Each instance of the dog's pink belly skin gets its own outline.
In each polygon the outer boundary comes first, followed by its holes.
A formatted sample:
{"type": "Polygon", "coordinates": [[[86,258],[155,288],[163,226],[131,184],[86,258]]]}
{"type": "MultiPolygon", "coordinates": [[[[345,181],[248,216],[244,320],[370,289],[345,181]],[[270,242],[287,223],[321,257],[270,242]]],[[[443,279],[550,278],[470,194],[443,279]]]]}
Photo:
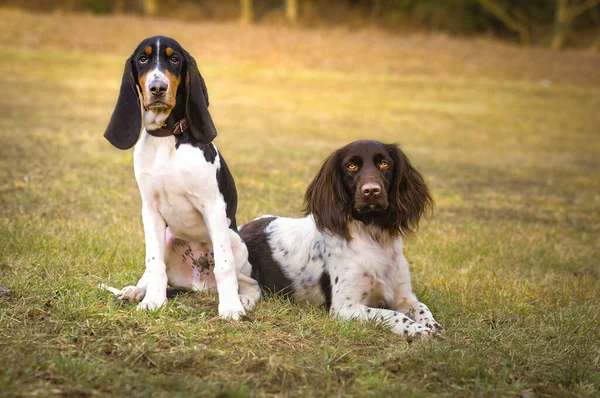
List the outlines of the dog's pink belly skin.
{"type": "Polygon", "coordinates": [[[214,259],[211,245],[203,243],[185,241],[177,238],[167,228],[166,241],[166,261],[168,281],[169,285],[173,287],[179,287],[194,290],[207,290],[216,288],[216,282],[213,271],[214,265],[214,259]]]}

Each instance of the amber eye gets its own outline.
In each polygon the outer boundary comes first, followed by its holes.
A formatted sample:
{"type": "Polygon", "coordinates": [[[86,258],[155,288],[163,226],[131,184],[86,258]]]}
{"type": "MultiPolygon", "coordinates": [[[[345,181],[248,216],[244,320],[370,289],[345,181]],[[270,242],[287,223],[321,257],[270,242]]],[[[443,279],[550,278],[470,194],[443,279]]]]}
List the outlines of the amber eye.
{"type": "Polygon", "coordinates": [[[390,164],[388,162],[384,161],[383,160],[380,164],[380,168],[382,169],[386,169],[390,167],[390,164]]]}
{"type": "Polygon", "coordinates": [[[351,171],[355,171],[358,170],[358,166],[354,163],[350,163],[347,165],[347,169],[351,171]]]}

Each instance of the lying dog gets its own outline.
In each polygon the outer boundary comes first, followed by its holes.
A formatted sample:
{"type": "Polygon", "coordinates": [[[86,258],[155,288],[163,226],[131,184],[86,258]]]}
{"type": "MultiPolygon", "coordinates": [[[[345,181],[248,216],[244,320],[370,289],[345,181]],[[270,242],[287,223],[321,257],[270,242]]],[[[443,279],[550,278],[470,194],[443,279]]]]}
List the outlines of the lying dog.
{"type": "Polygon", "coordinates": [[[134,169],[142,200],[142,220],[144,225],[146,252],[145,272],[136,286],[128,286],[119,291],[112,290],[118,298],[140,302],[137,309],[155,309],[165,304],[167,285],[195,290],[217,289],[219,296],[219,315],[224,318],[237,319],[253,306],[260,296],[260,287],[250,276],[251,268],[246,247],[238,235],[236,222],[237,194],[234,181],[225,161],[212,142],[217,133],[208,109],[208,93],[195,61],[174,39],[158,36],[143,40],[126,62],[119,97],[105,136],[118,149],[130,149],[134,144],[134,169]]]}
{"type": "Polygon", "coordinates": [[[331,316],[346,319],[375,320],[387,323],[395,333],[409,335],[438,333],[441,329],[426,305],[418,301],[412,290],[408,264],[403,254],[403,237],[416,230],[421,215],[433,208],[433,202],[423,178],[397,146],[374,141],[356,141],[334,152],[326,161],[306,192],[305,201],[307,217],[298,219],[267,216],[254,220],[239,229],[249,251],[249,260],[253,267],[252,275],[262,287],[276,293],[290,294],[296,301],[307,301],[315,305],[327,305],[331,316]]]}

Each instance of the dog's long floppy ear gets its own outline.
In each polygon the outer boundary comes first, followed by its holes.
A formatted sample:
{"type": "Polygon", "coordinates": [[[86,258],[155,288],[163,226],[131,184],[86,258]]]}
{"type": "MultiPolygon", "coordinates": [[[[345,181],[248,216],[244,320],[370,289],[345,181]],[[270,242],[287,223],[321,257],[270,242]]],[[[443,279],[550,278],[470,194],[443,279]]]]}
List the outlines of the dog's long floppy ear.
{"type": "Polygon", "coordinates": [[[389,144],[387,148],[394,162],[395,167],[392,185],[389,193],[390,213],[389,218],[394,219],[394,223],[402,236],[407,236],[417,231],[421,216],[431,214],[435,206],[434,201],[422,176],[412,165],[404,153],[399,149],[397,145],[389,144]]]}
{"type": "Polygon", "coordinates": [[[204,144],[208,144],[218,135],[212,119],[208,110],[209,102],[207,89],[204,80],[200,74],[196,63],[193,57],[189,53],[185,52],[187,64],[187,71],[185,79],[186,89],[186,115],[190,130],[194,138],[204,144]]]}
{"type": "Polygon", "coordinates": [[[305,204],[304,209],[305,214],[312,214],[318,229],[332,234],[347,240],[351,239],[348,228],[348,224],[351,219],[352,211],[352,204],[350,195],[345,190],[340,172],[340,161],[342,154],[339,149],[327,158],[317,175],[309,185],[306,192],[304,200],[305,204]]]}
{"type": "Polygon", "coordinates": [[[132,71],[132,57],[126,61],[119,96],[112,117],[106,130],[104,136],[111,144],[118,148],[123,150],[131,148],[137,141],[141,132],[142,119],[139,100],[134,77],[132,71]]]}

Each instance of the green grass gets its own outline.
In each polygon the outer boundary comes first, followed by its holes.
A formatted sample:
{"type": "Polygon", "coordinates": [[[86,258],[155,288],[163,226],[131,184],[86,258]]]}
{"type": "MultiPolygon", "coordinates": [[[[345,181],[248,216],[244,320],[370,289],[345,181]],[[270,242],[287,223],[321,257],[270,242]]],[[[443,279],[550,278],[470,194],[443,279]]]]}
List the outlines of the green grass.
{"type": "Polygon", "coordinates": [[[2,87],[0,127],[0,284],[11,288],[11,295],[0,297],[0,395],[129,396],[244,396],[249,395],[438,396],[598,396],[600,392],[600,135],[600,56],[574,52],[563,54],[446,38],[392,37],[375,32],[309,31],[163,21],[159,32],[154,21],[67,16],[48,17],[0,10],[0,83],[2,87]],[[235,176],[240,198],[238,220],[244,223],[263,213],[299,216],[303,191],[328,153],[354,139],[367,138],[400,143],[417,168],[425,175],[437,203],[436,213],[406,245],[416,293],[446,328],[445,340],[408,342],[377,325],[331,321],[323,309],[306,307],[273,298],[262,300],[243,322],[224,322],[217,317],[217,298],[209,294],[183,294],[172,299],[163,311],[137,314],[133,305],[116,302],[109,294],[94,287],[102,281],[118,287],[135,282],[142,272],[144,253],[139,194],[132,174],[131,153],[115,150],[101,137],[116,100],[124,59],[141,38],[157,33],[175,35],[196,57],[209,87],[212,114],[220,133],[216,142],[235,176]],[[553,80],[548,88],[538,84],[543,77],[553,80]],[[304,51],[308,43],[319,52],[304,51]]]}

